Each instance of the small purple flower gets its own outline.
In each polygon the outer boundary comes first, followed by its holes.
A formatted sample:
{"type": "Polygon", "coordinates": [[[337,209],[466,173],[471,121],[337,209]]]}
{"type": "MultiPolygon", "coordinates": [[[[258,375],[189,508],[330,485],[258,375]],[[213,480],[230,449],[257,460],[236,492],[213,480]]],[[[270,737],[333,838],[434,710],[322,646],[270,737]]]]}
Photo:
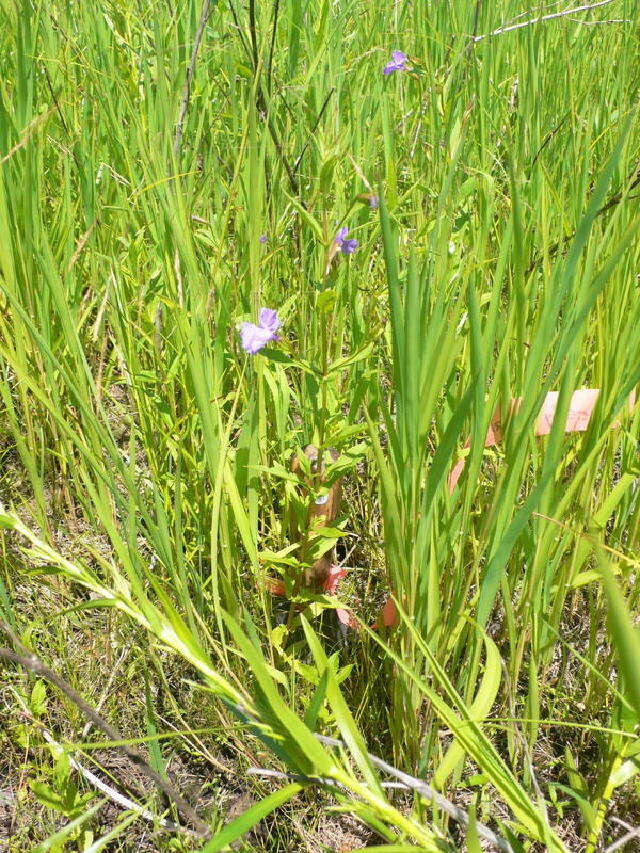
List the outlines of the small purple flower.
{"type": "Polygon", "coordinates": [[[281,325],[281,322],[275,309],[262,308],[259,313],[259,325],[248,322],[243,322],[240,326],[241,345],[245,352],[251,354],[255,354],[261,350],[269,342],[279,340],[278,331],[281,325]]]}
{"type": "Polygon", "coordinates": [[[275,309],[261,308],[259,315],[259,322],[260,326],[268,330],[275,336],[281,325],[281,321],[275,309]]]}
{"type": "Polygon", "coordinates": [[[372,194],[369,197],[369,205],[371,209],[378,209],[379,207],[380,200],[378,195],[372,194]]]}
{"type": "Polygon", "coordinates": [[[259,238],[259,243],[263,245],[267,243],[267,236],[263,234],[259,238]]]}
{"type": "Polygon", "coordinates": [[[346,255],[354,254],[359,244],[357,240],[353,238],[348,239],[347,236],[350,230],[346,226],[339,229],[334,240],[335,244],[338,245],[341,252],[346,255]]]}
{"type": "Polygon", "coordinates": [[[383,69],[383,74],[387,76],[397,71],[402,71],[406,70],[407,56],[402,51],[394,50],[391,55],[391,61],[387,63],[383,69]]]}

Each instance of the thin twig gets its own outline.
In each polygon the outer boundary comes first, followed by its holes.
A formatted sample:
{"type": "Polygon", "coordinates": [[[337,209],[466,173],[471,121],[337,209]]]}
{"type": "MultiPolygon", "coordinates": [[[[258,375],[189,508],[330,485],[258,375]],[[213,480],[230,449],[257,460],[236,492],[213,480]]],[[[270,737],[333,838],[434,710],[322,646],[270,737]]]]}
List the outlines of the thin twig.
{"type": "Polygon", "coordinates": [[[491,37],[523,28],[528,26],[586,11],[610,4],[614,0],[599,0],[597,2],[586,4],[557,12],[551,13],[526,20],[512,25],[501,27],[489,33],[473,36],[472,41],[476,43],[486,38],[491,37]]]}
{"type": "Polygon", "coordinates": [[[245,51],[247,51],[247,47],[245,38],[241,27],[239,21],[235,8],[233,4],[233,0],[228,0],[228,4],[233,18],[235,27],[238,33],[240,40],[245,51]]]}
{"type": "Polygon", "coordinates": [[[531,161],[530,168],[532,169],[545,148],[551,140],[567,121],[568,116],[564,116],[560,122],[550,131],[548,133],[531,161]]]}
{"type": "MultiPolygon", "coordinates": [[[[101,696],[96,705],[95,709],[98,714],[101,711],[105,701],[110,694],[112,685],[118,670],[130,652],[132,646],[125,646],[122,651],[111,672],[101,696]]],[[[92,722],[90,719],[85,725],[81,734],[82,739],[86,738],[92,726],[92,722]]]]}
{"type": "Polygon", "coordinates": [[[185,80],[179,114],[174,141],[174,153],[177,158],[179,154],[182,142],[183,132],[183,127],[189,104],[192,82],[195,71],[197,57],[210,12],[210,0],[203,0],[202,8],[199,22],[192,50],[191,57],[185,80]]]}
{"type": "MultiPolygon", "coordinates": [[[[159,818],[150,811],[127,797],[119,791],[106,783],[92,772],[86,768],[72,756],[68,756],[70,766],[83,776],[88,783],[101,792],[109,799],[121,807],[136,812],[139,817],[152,823],[167,831],[183,833],[200,836],[197,832],[187,827],[180,826],[165,818],[159,818]]],[[[33,720],[38,724],[38,729],[44,740],[57,749],[63,749],[63,747],[40,722],[33,720]]],[[[20,697],[18,697],[25,713],[30,716],[27,706],[20,697]]]]}
{"type": "Polygon", "coordinates": [[[634,832],[640,829],[640,827],[635,827],[626,821],[615,816],[611,816],[611,822],[615,823],[630,832],[634,832]]]}
{"type": "Polygon", "coordinates": [[[344,788],[344,786],[332,779],[327,777],[309,776],[290,773],[273,769],[256,767],[251,766],[245,771],[246,775],[258,776],[268,778],[274,778],[297,782],[301,782],[307,784],[317,784],[325,787],[344,788]]]}
{"type": "MultiPolygon", "coordinates": [[[[325,787],[333,787],[347,790],[344,785],[330,778],[325,777],[309,776],[298,774],[294,774],[278,770],[251,766],[245,771],[246,775],[258,776],[268,778],[275,778],[295,782],[299,782],[307,784],[319,784],[325,787]]],[[[386,789],[401,790],[410,790],[408,786],[401,782],[392,782],[384,781],[380,783],[382,788],[386,789]]]]}
{"type": "Polygon", "coordinates": [[[467,58],[472,51],[475,40],[477,36],[482,0],[476,0],[474,13],[474,17],[473,32],[465,51],[467,58]]]}
{"type": "Polygon", "coordinates": [[[255,4],[255,0],[249,0],[249,17],[250,33],[252,49],[252,55],[254,68],[257,68],[258,62],[258,55],[257,34],[256,27],[255,4]]]}
{"type": "MultiPolygon", "coordinates": [[[[437,805],[454,820],[467,826],[469,820],[468,813],[450,801],[422,780],[399,770],[374,754],[368,753],[372,764],[400,781],[406,789],[414,790],[437,805]]],[[[489,841],[505,853],[513,853],[513,849],[509,842],[497,835],[485,825],[475,822],[478,835],[489,841]]],[[[340,740],[315,733],[315,737],[323,744],[338,747],[347,746],[340,740]]]]}
{"type": "Polygon", "coordinates": [[[632,19],[617,18],[619,19],[606,19],[589,21],[585,21],[578,19],[571,19],[576,23],[583,26],[595,26],[600,25],[611,24],[632,23],[632,19]]]}
{"type": "Polygon", "coordinates": [[[272,31],[267,70],[267,87],[269,94],[271,94],[272,84],[272,69],[274,52],[276,39],[280,0],[274,0],[274,9],[272,31]]]}
{"type": "Polygon", "coordinates": [[[46,64],[43,64],[42,68],[49,92],[59,116],[66,135],[70,138],[69,130],[60,107],[59,101],[54,91],[52,83],[46,64]]]}
{"type": "Polygon", "coordinates": [[[615,193],[597,212],[597,216],[601,215],[609,210],[619,204],[623,197],[623,194],[629,195],[640,183],[640,163],[638,163],[634,170],[628,178],[629,183],[626,190],[615,193]]]}
{"type": "MultiPolygon", "coordinates": [[[[283,147],[269,113],[265,96],[259,78],[256,82],[256,109],[264,115],[266,124],[279,158],[284,168],[292,190],[295,196],[299,195],[299,186],[294,169],[286,158],[283,147]]],[[[253,44],[254,32],[251,33],[252,45],[248,46],[239,22],[232,0],[227,1],[240,39],[243,47],[253,65],[254,76],[258,74],[258,56],[253,44]]]]}
{"type": "Polygon", "coordinates": [[[68,275],[76,263],[89,239],[96,225],[96,220],[94,220],[86,231],[78,239],[75,250],[66,268],[65,273],[68,275]]]}
{"type": "MultiPolygon", "coordinates": [[[[601,207],[597,211],[595,215],[599,217],[618,205],[625,198],[629,199],[634,197],[629,195],[634,189],[640,185],[640,162],[638,162],[627,179],[629,183],[625,189],[614,193],[610,199],[601,207]]],[[[575,230],[554,243],[548,248],[546,256],[552,259],[575,235],[575,230]]],[[[546,255],[538,254],[530,263],[526,271],[526,275],[530,274],[538,264],[546,255]]]]}
{"type": "Polygon", "coordinates": [[[299,195],[299,186],[294,170],[291,165],[285,157],[284,150],[268,111],[265,97],[259,81],[256,88],[257,98],[257,105],[258,111],[264,113],[266,124],[278,155],[286,172],[292,190],[295,195],[299,195]]]}
{"type": "Polygon", "coordinates": [[[604,853],[613,853],[624,846],[630,841],[635,838],[640,838],[640,827],[629,831],[605,849],[604,853]]]}
{"type": "Polygon", "coordinates": [[[10,159],[17,152],[27,145],[33,133],[54,111],[54,107],[51,107],[45,112],[33,119],[26,128],[23,136],[0,160],[0,166],[1,166],[10,159]]]}
{"type": "Polygon", "coordinates": [[[330,99],[335,91],[335,87],[332,87],[328,94],[327,94],[311,131],[310,132],[301,152],[295,163],[293,168],[294,172],[297,172],[298,168],[314,134],[318,127],[330,99]]]}
{"type": "MultiPolygon", "coordinates": [[[[469,822],[468,814],[422,780],[405,773],[390,765],[382,759],[371,753],[367,753],[373,765],[397,779],[403,789],[418,791],[424,798],[433,802],[454,820],[466,826],[469,822]]],[[[476,822],[476,827],[478,835],[491,843],[504,853],[514,853],[513,849],[509,842],[496,834],[484,824],[476,822]]],[[[249,725],[255,725],[256,721],[249,709],[224,699],[226,705],[238,715],[242,721],[249,725]]],[[[314,733],[315,738],[321,743],[328,746],[346,748],[346,744],[341,740],[314,733]]],[[[302,780],[317,784],[327,784],[333,787],[338,787],[335,780],[330,779],[326,780],[316,777],[301,777],[302,780]]],[[[279,771],[268,771],[264,774],[278,777],[279,771]]],[[[251,772],[255,774],[264,772],[259,768],[251,768],[251,772]]]]}
{"type": "MultiPolygon", "coordinates": [[[[34,654],[25,650],[24,655],[7,648],[0,648],[0,657],[19,665],[34,674],[46,679],[59,689],[91,722],[103,731],[109,740],[116,742],[125,740],[118,730],[105,721],[68,682],[52,670],[34,654]]],[[[146,762],[140,752],[125,744],[120,744],[122,749],[135,766],[148,777],[169,800],[173,801],[188,822],[203,836],[209,836],[209,828],[177,790],[146,762]]],[[[0,627],[11,640],[16,648],[25,649],[6,622],[0,621],[0,627]]]]}
{"type": "MultiPolygon", "coordinates": [[[[170,832],[177,832],[186,833],[200,837],[199,833],[186,827],[180,826],[165,818],[158,818],[151,812],[127,797],[101,779],[77,761],[73,756],[68,756],[70,766],[83,776],[88,783],[122,808],[136,812],[140,818],[159,825],[163,829],[170,832]]],[[[46,729],[40,727],[40,732],[45,740],[56,748],[61,746],[46,729]]]]}

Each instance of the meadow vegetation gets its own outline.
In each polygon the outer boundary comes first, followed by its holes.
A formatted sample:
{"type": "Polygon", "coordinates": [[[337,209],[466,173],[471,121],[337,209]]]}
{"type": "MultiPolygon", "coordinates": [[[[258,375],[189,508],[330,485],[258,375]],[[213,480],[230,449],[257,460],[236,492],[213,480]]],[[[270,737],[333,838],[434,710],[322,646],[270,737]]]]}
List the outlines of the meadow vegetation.
{"type": "Polygon", "coordinates": [[[634,0],[573,4],[339,0],[0,1],[0,848],[12,851],[186,850],[587,851],[639,849],[640,643],[634,625],[640,606],[640,409],[634,399],[640,379],[640,127],[638,107],[640,13],[634,0]],[[578,389],[600,389],[584,430],[565,432],[578,389]],[[555,418],[541,431],[539,415],[550,392],[557,392],[555,418]],[[335,582],[313,583],[323,559],[335,582]],[[317,510],[334,500],[335,518],[317,510]]]}

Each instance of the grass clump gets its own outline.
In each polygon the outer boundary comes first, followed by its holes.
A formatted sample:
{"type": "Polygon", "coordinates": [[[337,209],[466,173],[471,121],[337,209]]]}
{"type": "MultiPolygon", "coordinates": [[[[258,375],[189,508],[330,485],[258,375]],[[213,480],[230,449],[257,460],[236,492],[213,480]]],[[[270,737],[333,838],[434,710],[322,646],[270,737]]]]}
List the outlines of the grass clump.
{"type": "Polygon", "coordinates": [[[574,11],[554,6],[525,13],[515,2],[371,5],[363,0],[157,5],[126,2],[39,5],[24,0],[0,6],[0,613],[4,633],[0,829],[14,850],[324,849],[597,851],[614,845],[638,823],[637,569],[639,556],[638,454],[640,358],[637,7],[623,0],[574,11]]]}

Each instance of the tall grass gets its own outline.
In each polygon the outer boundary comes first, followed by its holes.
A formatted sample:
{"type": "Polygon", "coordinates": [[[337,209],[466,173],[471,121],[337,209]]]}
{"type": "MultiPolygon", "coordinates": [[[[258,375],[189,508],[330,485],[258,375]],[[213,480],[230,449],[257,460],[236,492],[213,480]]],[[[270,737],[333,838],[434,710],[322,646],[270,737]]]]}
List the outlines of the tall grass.
{"type": "Polygon", "coordinates": [[[20,635],[73,670],[70,636],[91,616],[105,625],[115,607],[148,638],[137,651],[141,666],[169,666],[157,643],[190,665],[184,676],[225,701],[205,704],[212,726],[241,719],[287,771],[300,777],[207,849],[219,849],[316,778],[332,780],[331,795],[387,841],[435,851],[457,843],[444,813],[418,798],[408,810],[382,786],[368,748],[453,797],[473,790],[482,820],[496,823],[514,849],[572,849],[562,827],[576,824],[589,851],[608,836],[607,807],[614,797],[633,799],[638,692],[629,665],[634,640],[621,598],[637,613],[639,415],[628,399],[640,381],[637,207],[637,7],[626,1],[470,43],[470,34],[489,33],[524,12],[519,4],[299,2],[214,5],[195,61],[192,52],[202,10],[194,1],[166,7],[127,1],[43,4],[3,2],[0,104],[0,434],[4,541],[2,582],[8,619],[20,635]],[[322,482],[308,472],[306,489],[289,471],[291,457],[308,443],[341,452],[325,477],[345,476],[341,522],[300,549],[291,538],[322,482]],[[330,655],[320,614],[338,603],[300,588],[303,561],[338,543],[338,557],[354,567],[336,594],[361,624],[337,657],[330,655]],[[241,352],[236,327],[264,306],[279,307],[283,341],[253,358],[241,352]],[[564,425],[574,389],[602,389],[586,433],[565,436],[564,425]],[[280,627],[268,579],[280,574],[297,604],[280,627]],[[560,392],[550,436],[535,438],[534,426],[547,392],[560,392]],[[25,589],[45,585],[58,596],[56,617],[25,603],[25,589]],[[397,600],[400,622],[387,630],[366,630],[389,593],[397,600]],[[333,255],[333,238],[343,224],[361,244],[354,256],[333,255]],[[485,436],[498,406],[505,426],[502,444],[485,449],[485,436]],[[391,49],[407,53],[409,71],[381,75],[391,49]],[[195,62],[180,146],[175,143],[188,66],[195,62]],[[312,732],[338,734],[346,744],[339,755],[317,742],[312,732]],[[446,479],[461,457],[467,464],[452,493],[446,479]],[[504,806],[495,811],[488,800],[496,791],[504,806]]]}

